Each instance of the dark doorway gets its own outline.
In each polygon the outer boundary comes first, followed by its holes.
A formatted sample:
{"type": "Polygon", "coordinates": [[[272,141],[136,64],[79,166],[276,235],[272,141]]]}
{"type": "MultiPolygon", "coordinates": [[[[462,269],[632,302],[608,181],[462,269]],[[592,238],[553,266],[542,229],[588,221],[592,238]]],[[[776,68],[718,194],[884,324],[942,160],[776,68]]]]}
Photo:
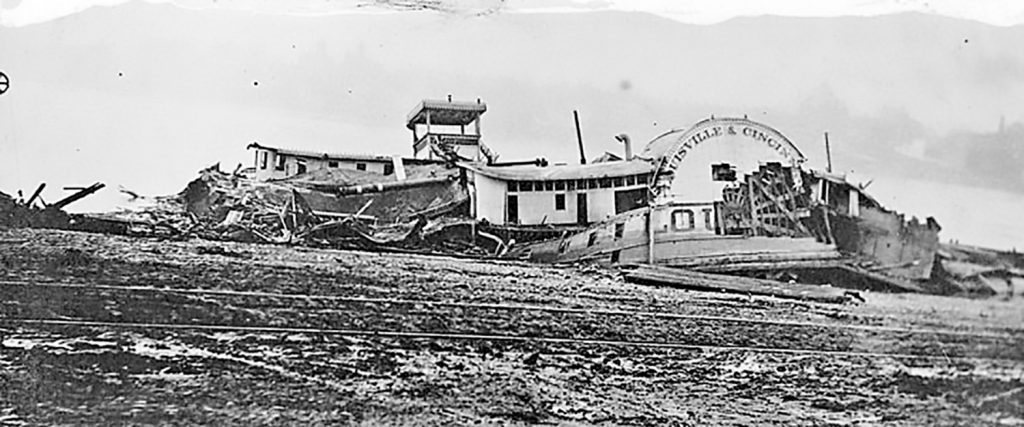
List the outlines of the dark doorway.
{"type": "Polygon", "coordinates": [[[638,189],[615,191],[615,212],[616,214],[642,207],[647,206],[647,188],[640,188],[638,189]]]}
{"type": "Polygon", "coordinates": [[[588,222],[587,193],[577,193],[577,223],[583,225],[587,224],[588,222]]]}
{"type": "Polygon", "coordinates": [[[506,206],[507,210],[506,215],[506,224],[516,224],[519,222],[518,209],[518,197],[514,195],[508,195],[507,198],[507,202],[506,206]]]}
{"type": "Polygon", "coordinates": [[[305,163],[297,163],[297,174],[303,174],[307,172],[307,168],[305,163]]]}

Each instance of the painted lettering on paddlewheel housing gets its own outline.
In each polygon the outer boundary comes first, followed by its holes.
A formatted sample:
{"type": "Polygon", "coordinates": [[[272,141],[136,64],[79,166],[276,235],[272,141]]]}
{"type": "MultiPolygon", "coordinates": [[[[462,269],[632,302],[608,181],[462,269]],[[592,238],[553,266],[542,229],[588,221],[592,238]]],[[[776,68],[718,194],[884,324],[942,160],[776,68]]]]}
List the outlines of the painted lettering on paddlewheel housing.
{"type": "Polygon", "coordinates": [[[687,155],[693,149],[704,142],[711,139],[726,135],[739,135],[765,144],[790,161],[797,162],[788,143],[777,138],[773,132],[763,130],[753,126],[745,125],[718,125],[702,129],[693,134],[685,140],[671,158],[671,167],[675,168],[687,155]]]}

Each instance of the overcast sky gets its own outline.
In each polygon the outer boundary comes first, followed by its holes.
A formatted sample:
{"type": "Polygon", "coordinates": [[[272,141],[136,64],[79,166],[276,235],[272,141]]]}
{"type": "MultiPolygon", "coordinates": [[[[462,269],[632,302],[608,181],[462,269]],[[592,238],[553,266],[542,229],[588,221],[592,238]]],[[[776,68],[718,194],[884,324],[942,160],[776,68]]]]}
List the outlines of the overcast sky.
{"type": "MultiPolygon", "coordinates": [[[[684,128],[710,115],[745,115],[779,129],[797,144],[816,168],[824,165],[822,132],[830,131],[837,169],[875,180],[873,190],[897,195],[900,180],[931,180],[926,167],[931,160],[912,157],[924,147],[943,148],[942,139],[958,132],[995,133],[1000,123],[1024,123],[1024,51],[1023,2],[869,1],[758,2],[656,1],[431,1],[433,9],[416,11],[404,7],[367,6],[361,1],[19,1],[1,0],[0,69],[11,77],[11,89],[0,97],[0,192],[29,191],[46,180],[49,201],[64,195],[59,187],[100,181],[150,194],[176,193],[201,168],[220,160],[227,170],[240,162],[251,163],[248,142],[329,151],[411,154],[411,138],[402,123],[407,112],[422,98],[482,99],[490,107],[483,119],[484,140],[508,160],[543,156],[557,162],[577,159],[571,111],[579,109],[589,157],[621,149],[612,136],[628,132],[638,146],[673,128],[684,128]]],[[[76,204],[80,208],[105,208],[116,191],[76,204]]],[[[921,204],[921,209],[958,210],[921,204]]]]}

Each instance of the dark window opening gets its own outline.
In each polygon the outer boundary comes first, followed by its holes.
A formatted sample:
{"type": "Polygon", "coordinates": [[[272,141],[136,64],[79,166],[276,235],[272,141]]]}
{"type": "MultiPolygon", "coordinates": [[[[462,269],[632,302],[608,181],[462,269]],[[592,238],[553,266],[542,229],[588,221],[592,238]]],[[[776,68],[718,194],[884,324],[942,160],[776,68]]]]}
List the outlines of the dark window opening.
{"type": "Polygon", "coordinates": [[[356,163],[356,170],[362,171],[366,171],[367,170],[367,166],[366,163],[356,163]]]}
{"type": "Polygon", "coordinates": [[[576,181],[572,180],[565,182],[566,189],[569,191],[573,191],[576,190],[576,181]]]}
{"type": "Polygon", "coordinates": [[[565,194],[555,194],[555,210],[558,211],[564,211],[565,209],[565,194]]]}
{"type": "Polygon", "coordinates": [[[567,184],[563,181],[556,181],[554,185],[554,189],[557,191],[564,191],[567,184]]]}
{"type": "Polygon", "coordinates": [[[553,191],[554,189],[554,183],[551,181],[545,181],[544,184],[544,190],[547,191],[553,191]]]}
{"type": "Polygon", "coordinates": [[[597,189],[598,187],[598,180],[596,179],[589,179],[590,180],[587,180],[589,189],[597,189]]]}
{"type": "Polygon", "coordinates": [[[532,182],[528,181],[522,181],[524,182],[519,182],[519,191],[528,192],[533,190],[532,182]]]}
{"type": "Polygon", "coordinates": [[[577,224],[584,225],[588,223],[588,214],[587,193],[577,193],[577,224]]]}
{"type": "Polygon", "coordinates": [[[592,232],[588,237],[588,241],[587,246],[589,247],[593,246],[596,242],[597,240],[597,234],[596,232],[592,232]]]}
{"type": "Polygon", "coordinates": [[[620,252],[621,251],[617,250],[611,253],[610,263],[616,264],[619,263],[620,257],[620,252]]]}
{"type": "Polygon", "coordinates": [[[616,240],[622,238],[624,233],[624,223],[616,223],[615,226],[614,233],[614,237],[616,240]]]}
{"type": "Polygon", "coordinates": [[[631,186],[636,184],[636,177],[631,175],[632,176],[627,176],[625,179],[625,185],[627,186],[631,186]]]}
{"type": "Polygon", "coordinates": [[[706,229],[709,230],[713,230],[714,228],[712,224],[712,209],[708,208],[704,208],[706,209],[702,209],[702,211],[704,215],[704,224],[706,229]]]}
{"type": "Polygon", "coordinates": [[[285,157],[279,154],[277,156],[276,154],[275,170],[284,171],[285,169],[285,157]]]}
{"type": "Polygon", "coordinates": [[[723,163],[719,164],[712,164],[712,181],[736,181],[736,172],[735,168],[731,165],[727,163],[723,163]]]}
{"type": "Polygon", "coordinates": [[[637,184],[640,185],[644,185],[648,183],[648,175],[644,174],[640,174],[642,175],[637,175],[636,180],[637,178],[637,184]]]}
{"type": "Polygon", "coordinates": [[[507,198],[506,211],[506,220],[508,224],[516,224],[519,222],[518,207],[518,200],[517,196],[513,195],[509,195],[507,198]]]}
{"type": "Polygon", "coordinates": [[[580,190],[585,190],[588,188],[587,181],[588,180],[582,179],[578,180],[577,181],[577,189],[580,190]]]}
{"type": "Polygon", "coordinates": [[[624,182],[623,178],[619,177],[615,178],[614,177],[612,185],[615,187],[622,187],[624,183],[624,182]]]}
{"type": "Polygon", "coordinates": [[[599,181],[600,188],[609,188],[612,186],[612,182],[611,178],[601,178],[599,181]]]}
{"type": "Polygon", "coordinates": [[[268,164],[268,152],[264,151],[259,154],[261,154],[260,169],[266,169],[268,164]]]}
{"type": "Polygon", "coordinates": [[[336,161],[329,161],[328,164],[329,167],[332,168],[337,168],[338,166],[338,162],[336,161]]]}
{"type": "Polygon", "coordinates": [[[394,165],[390,163],[388,163],[384,165],[384,174],[385,176],[392,175],[394,172],[394,165]]]}
{"type": "Polygon", "coordinates": [[[513,181],[509,181],[507,184],[507,191],[510,192],[516,192],[518,191],[518,187],[517,182],[513,181]]]}
{"type": "Polygon", "coordinates": [[[305,163],[303,162],[298,162],[297,165],[297,174],[303,174],[307,172],[307,167],[305,163]]]}

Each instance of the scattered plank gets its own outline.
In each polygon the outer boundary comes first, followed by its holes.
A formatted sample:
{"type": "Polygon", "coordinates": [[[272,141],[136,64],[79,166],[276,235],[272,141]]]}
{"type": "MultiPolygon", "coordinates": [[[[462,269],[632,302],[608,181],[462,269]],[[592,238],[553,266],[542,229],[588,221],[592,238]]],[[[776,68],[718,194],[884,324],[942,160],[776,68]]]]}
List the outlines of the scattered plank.
{"type": "Polygon", "coordinates": [[[845,303],[849,301],[849,290],[824,286],[784,283],[771,280],[703,273],[684,269],[645,265],[640,265],[625,275],[627,282],[662,285],[695,290],[768,296],[791,299],[808,300],[829,303],[845,303]]]}

